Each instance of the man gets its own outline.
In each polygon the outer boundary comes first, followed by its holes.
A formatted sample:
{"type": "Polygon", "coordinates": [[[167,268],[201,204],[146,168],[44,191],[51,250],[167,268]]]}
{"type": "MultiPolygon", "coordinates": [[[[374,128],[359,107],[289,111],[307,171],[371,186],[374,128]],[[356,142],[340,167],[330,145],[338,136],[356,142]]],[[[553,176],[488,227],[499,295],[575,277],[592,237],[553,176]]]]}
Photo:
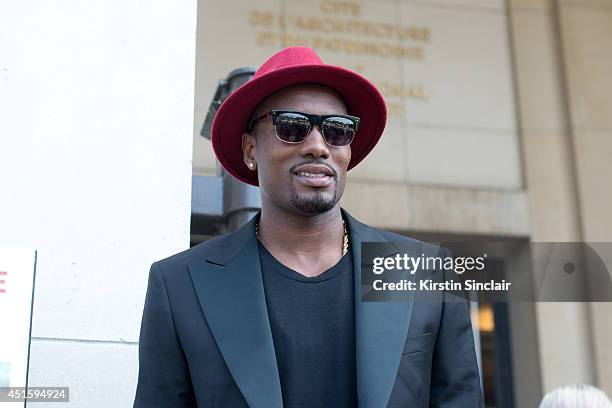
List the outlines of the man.
{"type": "Polygon", "coordinates": [[[291,47],[276,53],[260,67],[252,79],[232,93],[219,108],[212,126],[212,144],[218,159],[227,171],[240,180],[261,187],[262,211],[239,230],[152,264],[141,329],[139,349],[140,367],[134,407],[365,407],[482,407],[480,384],[466,302],[445,302],[442,293],[436,302],[361,302],[360,252],[362,242],[400,242],[418,246],[420,253],[435,256],[441,249],[395,234],[375,229],[357,221],[339,206],[348,171],[369,154],[383,132],[387,112],[381,95],[367,79],[347,69],[324,64],[311,48],[291,47]]]}

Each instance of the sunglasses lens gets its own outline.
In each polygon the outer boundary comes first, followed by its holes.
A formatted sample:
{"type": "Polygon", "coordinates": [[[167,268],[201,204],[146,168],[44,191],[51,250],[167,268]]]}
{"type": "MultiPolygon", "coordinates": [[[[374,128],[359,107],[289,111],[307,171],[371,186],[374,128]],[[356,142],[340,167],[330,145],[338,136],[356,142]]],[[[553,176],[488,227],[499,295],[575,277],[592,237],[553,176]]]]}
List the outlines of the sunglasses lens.
{"type": "Polygon", "coordinates": [[[351,143],[355,134],[355,124],[351,119],[340,117],[329,117],[322,122],[321,127],[322,132],[325,138],[330,145],[341,146],[347,145],[351,143]]]}
{"type": "Polygon", "coordinates": [[[310,131],[310,122],[308,118],[302,115],[294,113],[281,113],[276,119],[276,132],[279,138],[287,142],[294,143],[302,142],[306,138],[310,131]]]}

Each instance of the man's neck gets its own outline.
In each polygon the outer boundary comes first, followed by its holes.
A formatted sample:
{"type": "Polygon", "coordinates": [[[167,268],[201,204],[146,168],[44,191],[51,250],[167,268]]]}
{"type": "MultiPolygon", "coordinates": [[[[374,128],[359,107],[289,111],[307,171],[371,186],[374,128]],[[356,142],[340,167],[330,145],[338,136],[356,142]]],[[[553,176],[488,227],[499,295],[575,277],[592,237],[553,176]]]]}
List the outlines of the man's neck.
{"type": "Polygon", "coordinates": [[[324,213],[311,216],[305,216],[271,208],[262,208],[261,217],[259,221],[259,233],[260,241],[273,256],[286,266],[306,276],[314,276],[318,275],[337,263],[342,256],[344,233],[343,222],[339,205],[324,213]]]}

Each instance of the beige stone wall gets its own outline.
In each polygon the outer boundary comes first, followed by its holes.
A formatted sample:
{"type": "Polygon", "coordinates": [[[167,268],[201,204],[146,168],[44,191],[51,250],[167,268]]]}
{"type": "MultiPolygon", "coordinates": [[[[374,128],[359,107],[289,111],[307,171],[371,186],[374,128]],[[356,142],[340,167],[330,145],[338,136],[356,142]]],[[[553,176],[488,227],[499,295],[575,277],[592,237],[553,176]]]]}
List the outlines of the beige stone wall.
{"type": "MultiPolygon", "coordinates": [[[[612,83],[612,0],[584,0],[578,1],[562,0],[559,7],[559,20],[568,93],[569,119],[571,129],[578,193],[579,214],[583,239],[587,241],[612,242],[612,83]]],[[[592,331],[592,345],[594,353],[594,372],[597,384],[612,395],[612,303],[591,303],[589,308],[592,331]]]]}
{"type": "MultiPolygon", "coordinates": [[[[511,19],[515,54],[521,136],[530,214],[531,241],[610,241],[612,230],[612,191],[608,186],[611,172],[612,130],[610,119],[612,111],[612,82],[609,77],[612,67],[612,1],[593,1],[511,0],[511,19]]],[[[543,388],[545,392],[564,384],[587,383],[599,386],[609,393],[612,389],[612,361],[611,357],[612,331],[610,304],[562,303],[536,304],[543,388]]]]}

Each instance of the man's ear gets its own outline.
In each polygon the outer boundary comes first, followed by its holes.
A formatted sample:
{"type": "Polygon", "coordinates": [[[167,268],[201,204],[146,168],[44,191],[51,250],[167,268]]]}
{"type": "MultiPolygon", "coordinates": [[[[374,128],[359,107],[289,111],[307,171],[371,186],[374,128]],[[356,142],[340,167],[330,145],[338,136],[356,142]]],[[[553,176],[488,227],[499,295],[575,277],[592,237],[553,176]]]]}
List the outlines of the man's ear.
{"type": "Polygon", "coordinates": [[[242,136],[242,141],[243,159],[245,163],[250,170],[255,170],[257,163],[257,146],[256,139],[251,133],[245,132],[242,136]]]}

